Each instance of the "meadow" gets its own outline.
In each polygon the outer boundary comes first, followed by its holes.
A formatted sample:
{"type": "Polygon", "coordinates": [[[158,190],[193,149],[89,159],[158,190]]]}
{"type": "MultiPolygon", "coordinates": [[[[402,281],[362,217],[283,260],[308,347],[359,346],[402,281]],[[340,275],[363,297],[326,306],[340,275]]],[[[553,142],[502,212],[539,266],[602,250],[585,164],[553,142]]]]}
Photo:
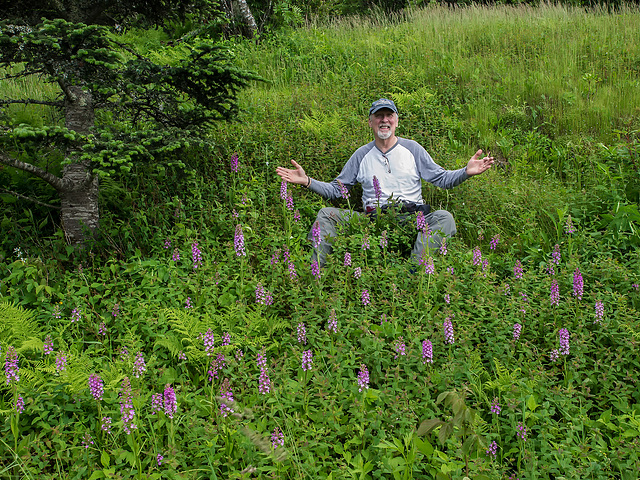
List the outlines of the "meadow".
{"type": "MultiPolygon", "coordinates": [[[[640,299],[639,211],[640,13],[630,6],[613,12],[544,5],[537,7],[428,7],[393,17],[356,18],[273,32],[256,41],[231,40],[238,64],[264,77],[242,93],[242,117],[211,132],[212,149],[180,152],[185,167],[142,165],[132,174],[107,177],[102,182],[102,236],[82,251],[66,245],[52,217],[33,206],[3,203],[0,290],[0,478],[67,479],[131,478],[524,479],[637,479],[640,475],[639,307],[640,299]],[[460,168],[477,148],[494,153],[498,163],[487,173],[447,192],[425,184],[423,194],[430,204],[453,212],[459,233],[417,268],[407,258],[418,224],[400,221],[393,211],[371,220],[356,217],[341,233],[325,268],[313,267],[307,234],[323,201],[303,188],[281,183],[273,169],[296,158],[312,177],[330,181],[355,149],[371,139],[365,116],[372,99],[392,97],[401,111],[398,135],[418,140],[444,168],[460,168]]],[[[162,53],[163,33],[136,31],[139,48],[162,53]]],[[[360,209],[356,189],[333,205],[360,209]]]]}

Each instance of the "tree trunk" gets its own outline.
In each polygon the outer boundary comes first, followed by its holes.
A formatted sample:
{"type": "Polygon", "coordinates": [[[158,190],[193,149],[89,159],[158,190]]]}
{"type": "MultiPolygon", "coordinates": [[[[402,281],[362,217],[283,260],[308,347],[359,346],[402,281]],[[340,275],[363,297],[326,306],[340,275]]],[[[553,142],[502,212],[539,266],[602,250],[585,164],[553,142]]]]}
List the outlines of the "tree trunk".
{"type": "Polygon", "coordinates": [[[257,30],[257,25],[248,5],[246,0],[235,0],[235,4],[236,3],[242,19],[249,31],[250,37],[254,37],[257,30]]]}
{"type": "MultiPolygon", "coordinates": [[[[63,231],[68,242],[73,245],[82,245],[86,239],[92,237],[99,225],[98,184],[98,178],[91,173],[89,164],[70,158],[71,162],[63,168],[62,182],[63,187],[58,190],[61,200],[61,219],[63,231]]],[[[73,86],[66,89],[65,108],[65,124],[69,129],[82,134],[88,134],[94,125],[94,110],[91,93],[77,86],[73,86]]]]}

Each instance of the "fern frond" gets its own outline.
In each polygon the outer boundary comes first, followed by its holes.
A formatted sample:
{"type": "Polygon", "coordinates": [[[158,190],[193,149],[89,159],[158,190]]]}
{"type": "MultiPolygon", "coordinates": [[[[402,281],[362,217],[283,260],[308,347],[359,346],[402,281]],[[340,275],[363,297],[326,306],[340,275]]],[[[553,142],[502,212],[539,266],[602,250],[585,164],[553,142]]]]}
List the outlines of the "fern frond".
{"type": "Polygon", "coordinates": [[[39,352],[44,352],[44,342],[42,339],[35,337],[31,337],[24,340],[20,346],[17,350],[18,353],[22,353],[29,350],[33,350],[39,352]]]}
{"type": "Polygon", "coordinates": [[[521,370],[520,368],[510,369],[503,365],[495,358],[493,360],[496,374],[496,378],[485,383],[485,387],[488,389],[496,389],[502,392],[511,390],[514,385],[517,385],[521,370]]]}
{"type": "Polygon", "coordinates": [[[23,342],[27,339],[38,335],[42,331],[41,327],[35,318],[35,312],[13,304],[3,300],[0,304],[0,341],[7,344],[13,345],[16,349],[20,349],[23,342]]]}

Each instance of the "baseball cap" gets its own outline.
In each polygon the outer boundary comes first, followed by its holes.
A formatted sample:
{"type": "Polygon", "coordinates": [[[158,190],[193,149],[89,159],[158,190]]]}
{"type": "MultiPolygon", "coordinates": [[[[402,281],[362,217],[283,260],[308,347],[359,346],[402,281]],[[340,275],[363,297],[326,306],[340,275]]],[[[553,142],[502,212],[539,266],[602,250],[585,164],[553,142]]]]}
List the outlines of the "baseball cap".
{"type": "Polygon", "coordinates": [[[386,108],[391,110],[397,114],[398,112],[396,105],[393,101],[385,98],[381,98],[373,102],[371,106],[369,112],[369,116],[381,109],[386,108]]]}

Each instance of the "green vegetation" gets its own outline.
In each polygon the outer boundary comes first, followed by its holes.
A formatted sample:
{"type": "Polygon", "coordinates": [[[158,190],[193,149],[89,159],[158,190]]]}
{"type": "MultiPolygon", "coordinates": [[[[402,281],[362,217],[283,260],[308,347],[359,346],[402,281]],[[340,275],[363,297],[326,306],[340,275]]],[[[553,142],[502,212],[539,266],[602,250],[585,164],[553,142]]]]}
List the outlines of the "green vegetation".
{"type": "MultiPolygon", "coordinates": [[[[46,207],[0,196],[0,361],[5,368],[0,387],[0,478],[262,478],[605,479],[636,479],[640,473],[640,403],[638,345],[640,339],[639,170],[640,13],[631,7],[612,13],[545,6],[414,10],[396,18],[355,19],[278,32],[251,42],[229,40],[237,67],[264,77],[240,94],[240,120],[215,126],[205,140],[211,147],[184,148],[167,153],[165,170],[137,163],[126,176],[116,172],[101,183],[101,234],[81,251],[66,245],[46,207]],[[323,200],[291,185],[283,196],[274,168],[296,158],[315,179],[332,180],[352,152],[371,137],[366,124],[367,105],[382,95],[394,98],[401,111],[399,135],[418,140],[446,168],[460,167],[478,147],[493,153],[499,161],[491,171],[446,193],[425,185],[426,199],[453,212],[460,232],[434,260],[435,273],[410,272],[406,251],[416,233],[413,223],[399,224],[393,214],[349,224],[319,278],[311,274],[307,233],[323,200]]],[[[127,31],[147,56],[162,58],[166,33],[127,31]]],[[[4,168],[0,175],[7,185],[25,185],[45,204],[56,195],[4,168]]],[[[34,124],[50,110],[13,106],[9,114],[34,124]]],[[[356,193],[338,205],[359,208],[356,193]]],[[[50,153],[52,169],[61,159],[50,153]]]]}

